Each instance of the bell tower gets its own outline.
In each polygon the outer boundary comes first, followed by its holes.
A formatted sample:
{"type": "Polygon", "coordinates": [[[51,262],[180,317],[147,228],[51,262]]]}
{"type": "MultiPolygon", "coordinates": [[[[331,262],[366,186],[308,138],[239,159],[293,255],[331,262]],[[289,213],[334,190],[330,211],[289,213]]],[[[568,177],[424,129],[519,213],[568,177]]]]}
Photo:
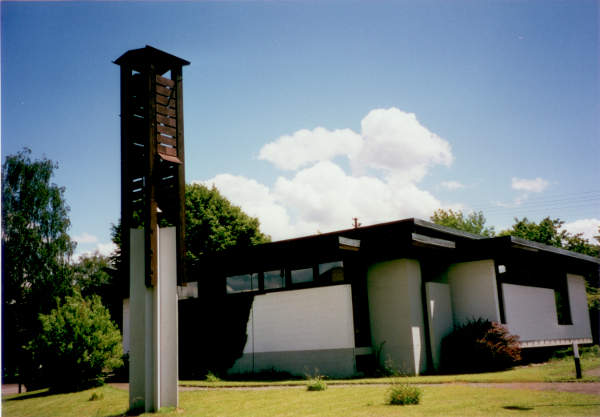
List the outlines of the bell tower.
{"type": "Polygon", "coordinates": [[[114,62],[121,67],[121,247],[122,270],[130,283],[130,407],[153,411],[165,406],[177,406],[178,359],[177,316],[177,285],[185,285],[185,170],[182,69],[189,62],[152,47],[147,47],[128,51],[114,62]]]}

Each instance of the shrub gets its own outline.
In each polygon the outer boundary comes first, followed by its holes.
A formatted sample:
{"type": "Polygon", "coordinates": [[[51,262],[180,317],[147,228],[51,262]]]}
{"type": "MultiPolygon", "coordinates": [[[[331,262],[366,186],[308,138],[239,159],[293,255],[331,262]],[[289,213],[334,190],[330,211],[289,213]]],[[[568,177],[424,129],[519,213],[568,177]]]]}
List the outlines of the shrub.
{"type": "Polygon", "coordinates": [[[311,375],[307,373],[306,374],[307,380],[308,378],[307,389],[309,391],[323,391],[327,389],[328,388],[323,376],[318,373],[317,369],[315,375],[311,375]]]}
{"type": "MultiPolygon", "coordinates": [[[[596,358],[600,357],[600,347],[597,345],[592,345],[594,346],[579,347],[580,359],[587,359],[596,358]]],[[[553,359],[561,359],[574,356],[573,347],[569,346],[570,347],[563,347],[554,351],[553,359]]]]}
{"type": "Polygon", "coordinates": [[[471,373],[488,372],[505,370],[514,366],[521,360],[521,350],[518,336],[509,333],[505,325],[480,318],[467,321],[464,326],[455,326],[455,330],[442,341],[442,356],[441,365],[443,370],[448,373],[471,373]]]}
{"type": "Polygon", "coordinates": [[[48,315],[39,315],[43,330],[29,346],[35,362],[39,364],[41,376],[52,389],[66,391],[82,389],[103,384],[106,374],[116,368],[123,365],[122,338],[119,331],[111,320],[107,309],[101,305],[100,297],[94,296],[89,299],[84,299],[78,294],[73,297],[66,297],[64,303],[55,309],[48,315]]]}
{"type": "Polygon", "coordinates": [[[209,382],[218,382],[222,380],[216,375],[209,371],[208,372],[206,376],[206,381],[209,382]]]}
{"type": "Polygon", "coordinates": [[[419,404],[423,395],[422,389],[416,386],[397,381],[394,381],[386,392],[385,397],[386,403],[393,405],[414,405],[419,404]]]}
{"type": "Polygon", "coordinates": [[[97,393],[95,390],[90,397],[89,400],[90,401],[98,401],[103,399],[104,397],[104,393],[97,393]]]}

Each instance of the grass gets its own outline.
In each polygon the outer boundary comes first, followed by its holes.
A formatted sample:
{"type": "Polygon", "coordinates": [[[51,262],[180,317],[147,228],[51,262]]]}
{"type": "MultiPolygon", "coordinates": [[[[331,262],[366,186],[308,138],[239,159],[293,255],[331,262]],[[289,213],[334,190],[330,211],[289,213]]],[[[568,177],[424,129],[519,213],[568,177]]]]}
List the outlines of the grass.
{"type": "MultiPolygon", "coordinates": [[[[564,415],[600,415],[600,396],[550,391],[536,391],[468,386],[461,382],[529,382],[568,381],[575,382],[573,358],[557,360],[544,365],[525,367],[498,373],[468,375],[406,377],[406,381],[412,384],[422,384],[423,396],[419,405],[399,408],[385,404],[385,395],[391,380],[387,378],[327,381],[329,389],[316,395],[306,391],[306,380],[278,381],[267,385],[292,386],[288,388],[261,390],[228,390],[218,389],[224,385],[242,387],[266,383],[220,381],[209,383],[205,381],[193,381],[188,384],[205,385],[216,389],[201,391],[180,392],[180,410],[161,409],[159,413],[147,415],[186,416],[302,416],[388,416],[401,414],[409,416],[453,416],[457,415],[482,416],[507,416],[523,414],[539,416],[564,415]],[[352,384],[365,384],[360,387],[352,384]]],[[[85,391],[65,394],[51,394],[46,390],[20,394],[2,396],[2,416],[20,416],[51,417],[55,416],[102,417],[123,415],[127,410],[129,392],[108,386],[85,391]],[[90,401],[95,392],[98,400],[90,401]]],[[[600,358],[581,359],[584,375],[587,370],[600,367],[600,358]]],[[[583,380],[600,382],[600,377],[586,376],[583,380]]]]}
{"type": "MultiPolygon", "coordinates": [[[[396,416],[400,414],[408,416],[507,416],[523,414],[538,416],[597,416],[600,412],[600,400],[598,396],[550,391],[531,391],[507,389],[472,387],[459,384],[449,384],[422,387],[424,394],[420,405],[399,408],[385,404],[386,387],[376,386],[358,386],[336,387],[315,395],[300,388],[257,390],[213,390],[180,392],[180,409],[166,408],[155,414],[142,414],[149,417],[157,415],[174,416],[182,415],[187,417],[202,416],[268,417],[275,416],[347,416],[351,417],[370,416],[396,416]]],[[[44,391],[31,393],[34,398],[20,400],[25,394],[3,398],[2,411],[3,416],[42,416],[51,417],[56,416],[105,417],[123,415],[127,404],[128,392],[105,386],[104,398],[98,401],[89,402],[91,390],[75,393],[52,396],[34,396],[44,391]]]]}
{"type": "MultiPolygon", "coordinates": [[[[574,362],[571,356],[563,359],[556,360],[543,364],[518,367],[508,371],[477,374],[449,375],[428,375],[412,377],[407,377],[408,382],[416,384],[436,384],[458,382],[502,383],[507,382],[600,382],[600,376],[586,375],[586,371],[600,367],[600,358],[595,357],[581,358],[583,376],[581,380],[576,379],[574,362]]],[[[211,384],[204,381],[181,381],[179,385],[209,387],[213,388],[222,387],[286,386],[304,386],[307,381],[291,379],[290,380],[258,381],[232,381],[222,380],[211,384]]],[[[362,378],[356,379],[327,380],[327,385],[382,384],[389,382],[387,378],[362,378]]]]}
{"type": "Polygon", "coordinates": [[[44,417],[56,416],[73,417],[96,416],[110,416],[121,415],[127,411],[129,394],[125,391],[109,386],[102,387],[73,393],[57,394],[52,394],[46,390],[42,390],[13,395],[2,395],[2,416],[27,416],[44,417]],[[98,400],[90,401],[95,392],[98,400]]]}
{"type": "Polygon", "coordinates": [[[423,395],[423,390],[418,386],[398,381],[394,381],[385,393],[386,403],[393,405],[415,405],[419,404],[423,395]]]}

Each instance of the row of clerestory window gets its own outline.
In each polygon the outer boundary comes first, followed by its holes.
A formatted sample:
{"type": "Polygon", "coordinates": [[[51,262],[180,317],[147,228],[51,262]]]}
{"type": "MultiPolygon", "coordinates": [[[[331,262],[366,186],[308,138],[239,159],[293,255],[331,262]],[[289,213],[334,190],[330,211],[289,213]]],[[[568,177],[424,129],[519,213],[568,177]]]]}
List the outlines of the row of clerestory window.
{"type": "Polygon", "coordinates": [[[226,289],[228,294],[255,291],[261,291],[276,290],[301,284],[308,284],[312,282],[319,283],[332,283],[344,281],[344,268],[343,261],[323,263],[314,268],[290,269],[280,269],[232,276],[226,277],[226,289]]]}

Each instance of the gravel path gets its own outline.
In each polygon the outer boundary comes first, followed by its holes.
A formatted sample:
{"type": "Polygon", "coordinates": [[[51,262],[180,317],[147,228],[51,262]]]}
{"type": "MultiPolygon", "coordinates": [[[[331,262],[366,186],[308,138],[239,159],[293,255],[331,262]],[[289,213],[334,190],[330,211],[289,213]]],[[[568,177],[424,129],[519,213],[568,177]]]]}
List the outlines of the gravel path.
{"type": "MultiPolygon", "coordinates": [[[[534,382],[519,382],[517,383],[456,383],[453,385],[459,385],[479,387],[496,388],[513,389],[547,391],[558,391],[588,394],[600,396],[600,382],[556,382],[552,383],[534,382]]],[[[305,388],[302,386],[265,386],[263,387],[246,387],[224,388],[218,388],[221,390],[254,390],[305,388]]],[[[2,384],[2,395],[18,393],[18,384],[2,384]]],[[[213,390],[217,388],[196,387],[190,386],[180,386],[178,391],[213,390]]],[[[111,386],[125,390],[129,389],[129,383],[110,383],[111,386]]],[[[330,385],[331,388],[340,387],[356,386],[358,385],[330,385]]]]}

